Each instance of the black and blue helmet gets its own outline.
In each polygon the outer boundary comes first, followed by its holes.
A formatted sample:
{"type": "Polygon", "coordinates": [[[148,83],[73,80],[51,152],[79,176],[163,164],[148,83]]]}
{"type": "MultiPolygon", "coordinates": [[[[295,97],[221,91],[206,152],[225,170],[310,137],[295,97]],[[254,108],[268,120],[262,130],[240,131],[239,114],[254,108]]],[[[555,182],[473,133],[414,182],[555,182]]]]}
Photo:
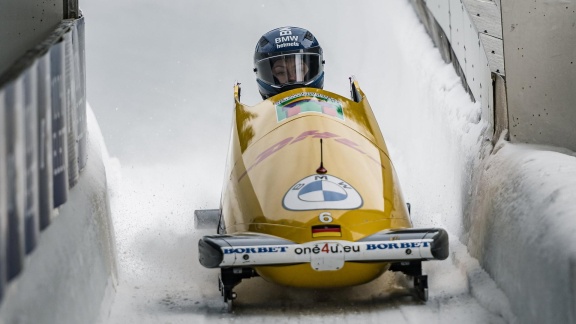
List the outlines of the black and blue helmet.
{"type": "Polygon", "coordinates": [[[260,93],[264,99],[268,98],[285,91],[300,87],[307,87],[322,88],[324,79],[323,67],[324,63],[322,49],[317,40],[312,33],[305,29],[296,27],[283,27],[269,31],[261,37],[255,48],[254,61],[254,68],[260,93]]]}

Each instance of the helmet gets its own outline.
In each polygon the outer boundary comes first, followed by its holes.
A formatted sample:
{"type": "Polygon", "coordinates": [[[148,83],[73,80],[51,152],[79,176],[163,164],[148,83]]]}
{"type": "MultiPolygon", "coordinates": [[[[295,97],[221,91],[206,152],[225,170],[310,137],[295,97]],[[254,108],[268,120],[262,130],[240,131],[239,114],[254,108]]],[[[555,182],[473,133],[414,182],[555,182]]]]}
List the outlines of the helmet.
{"type": "Polygon", "coordinates": [[[258,86],[263,99],[266,99],[279,93],[299,87],[307,87],[322,88],[324,79],[323,67],[324,63],[322,50],[316,38],[306,29],[295,27],[283,27],[269,31],[261,37],[255,48],[254,61],[254,72],[256,73],[258,86]]]}

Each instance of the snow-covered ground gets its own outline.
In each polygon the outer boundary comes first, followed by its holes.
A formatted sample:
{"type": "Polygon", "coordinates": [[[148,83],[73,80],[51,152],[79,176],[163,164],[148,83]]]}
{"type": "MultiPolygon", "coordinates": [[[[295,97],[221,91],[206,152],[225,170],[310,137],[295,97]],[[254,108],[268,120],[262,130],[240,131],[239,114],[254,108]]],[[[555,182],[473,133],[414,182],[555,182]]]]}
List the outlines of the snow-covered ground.
{"type": "MultiPolygon", "coordinates": [[[[472,179],[459,171],[476,167],[481,153],[491,150],[487,121],[481,120],[480,105],[471,102],[452,66],[444,63],[406,0],[372,1],[208,1],[176,0],[167,3],[151,0],[89,0],[81,5],[87,22],[88,98],[100,125],[110,156],[106,162],[119,262],[119,285],[110,307],[102,315],[102,323],[184,323],[200,321],[233,322],[377,322],[414,323],[503,323],[517,321],[508,299],[462,244],[469,236],[463,224],[464,203],[474,192],[472,179]],[[416,226],[439,226],[447,229],[451,236],[451,255],[447,261],[426,263],[423,270],[429,275],[430,299],[427,303],[417,302],[410,296],[403,276],[390,273],[371,283],[353,288],[329,291],[301,290],[279,287],[257,278],[244,281],[236,288],[239,296],[234,314],[226,314],[217,286],[217,271],[203,268],[197,261],[197,240],[209,231],[194,229],[193,210],[218,207],[228,143],[234,81],[242,82],[242,100],[252,105],[260,100],[252,71],[253,49],[260,36],[268,30],[285,25],[301,26],[311,30],[324,48],[326,63],[325,90],[348,95],[348,76],[355,75],[368,98],[378,119],[406,196],[412,205],[412,216],[416,226]]],[[[475,226],[482,237],[487,227],[475,226]]]]}

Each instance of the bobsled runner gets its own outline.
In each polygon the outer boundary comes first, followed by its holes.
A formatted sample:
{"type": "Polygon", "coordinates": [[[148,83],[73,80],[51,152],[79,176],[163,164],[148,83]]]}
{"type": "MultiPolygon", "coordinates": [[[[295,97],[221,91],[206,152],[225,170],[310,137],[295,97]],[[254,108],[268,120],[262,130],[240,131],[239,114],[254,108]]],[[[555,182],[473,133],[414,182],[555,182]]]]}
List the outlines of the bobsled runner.
{"type": "Polygon", "coordinates": [[[445,230],[438,228],[414,228],[381,132],[366,97],[355,80],[351,78],[351,99],[317,88],[298,88],[281,93],[251,107],[240,103],[240,85],[236,84],[234,90],[235,108],[220,209],[195,211],[197,226],[213,226],[217,233],[202,237],[198,243],[200,263],[206,268],[220,268],[219,286],[225,302],[231,307],[236,295],[232,289],[244,279],[259,276],[268,281],[287,286],[313,288],[331,288],[358,285],[372,281],[386,271],[400,271],[413,278],[415,291],[420,299],[427,300],[428,292],[427,276],[422,273],[422,261],[443,260],[448,257],[448,236],[445,230]]]}

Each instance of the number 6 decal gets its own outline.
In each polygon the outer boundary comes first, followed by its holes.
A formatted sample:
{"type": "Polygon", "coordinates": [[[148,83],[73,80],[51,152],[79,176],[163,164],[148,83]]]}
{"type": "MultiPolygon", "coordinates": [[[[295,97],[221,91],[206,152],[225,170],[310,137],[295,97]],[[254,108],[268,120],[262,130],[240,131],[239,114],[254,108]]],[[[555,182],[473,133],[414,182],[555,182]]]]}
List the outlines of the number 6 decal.
{"type": "Polygon", "coordinates": [[[320,222],[325,223],[330,223],[334,220],[329,212],[324,212],[320,214],[319,217],[320,222]]]}

